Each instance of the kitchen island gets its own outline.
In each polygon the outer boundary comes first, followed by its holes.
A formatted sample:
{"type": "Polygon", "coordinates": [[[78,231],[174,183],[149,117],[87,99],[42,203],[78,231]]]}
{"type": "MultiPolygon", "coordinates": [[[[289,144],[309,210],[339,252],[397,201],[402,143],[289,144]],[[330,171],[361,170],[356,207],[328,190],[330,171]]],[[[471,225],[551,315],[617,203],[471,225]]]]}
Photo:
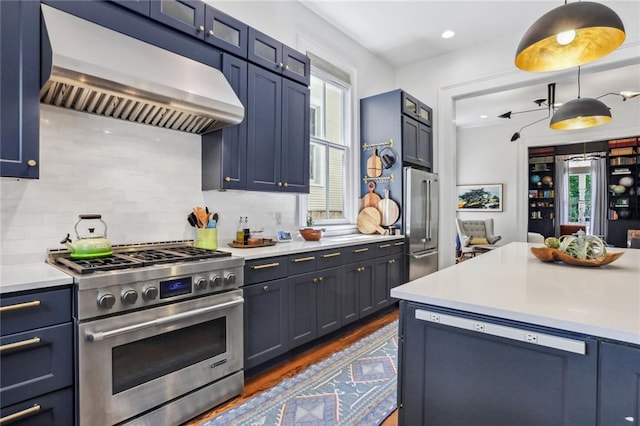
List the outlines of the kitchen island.
{"type": "Polygon", "coordinates": [[[597,268],[576,267],[560,263],[544,263],[532,256],[528,243],[512,243],[486,254],[392,289],[391,296],[401,299],[401,338],[399,365],[399,391],[400,423],[408,425],[596,425],[639,424],[637,379],[640,370],[640,250],[626,250],[623,256],[612,264],[597,268]]]}

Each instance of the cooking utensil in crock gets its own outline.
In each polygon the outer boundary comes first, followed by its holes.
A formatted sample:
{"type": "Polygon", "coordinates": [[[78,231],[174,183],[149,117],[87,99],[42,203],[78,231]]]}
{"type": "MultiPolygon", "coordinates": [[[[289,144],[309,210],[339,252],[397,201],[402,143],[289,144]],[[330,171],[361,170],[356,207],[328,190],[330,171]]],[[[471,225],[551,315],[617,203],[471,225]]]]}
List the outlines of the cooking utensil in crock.
{"type": "Polygon", "coordinates": [[[71,258],[78,259],[87,259],[108,256],[112,254],[112,247],[110,242],[107,238],[107,225],[101,218],[101,214],[80,214],[79,221],[75,224],[74,229],[78,240],[73,244],[68,233],[60,244],[65,244],[71,252],[71,258]],[[90,234],[80,237],[78,230],[78,224],[84,220],[98,220],[104,225],[104,234],[95,233],[95,228],[87,228],[90,234]]]}

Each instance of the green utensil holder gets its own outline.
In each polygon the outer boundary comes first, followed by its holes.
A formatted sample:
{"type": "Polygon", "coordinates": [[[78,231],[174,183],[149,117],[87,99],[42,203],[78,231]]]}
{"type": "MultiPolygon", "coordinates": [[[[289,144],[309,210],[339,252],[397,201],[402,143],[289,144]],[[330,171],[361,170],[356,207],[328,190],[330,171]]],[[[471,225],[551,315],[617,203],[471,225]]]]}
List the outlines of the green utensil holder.
{"type": "Polygon", "coordinates": [[[213,250],[217,249],[218,245],[217,234],[217,228],[197,228],[196,231],[197,236],[195,244],[196,247],[213,250]]]}

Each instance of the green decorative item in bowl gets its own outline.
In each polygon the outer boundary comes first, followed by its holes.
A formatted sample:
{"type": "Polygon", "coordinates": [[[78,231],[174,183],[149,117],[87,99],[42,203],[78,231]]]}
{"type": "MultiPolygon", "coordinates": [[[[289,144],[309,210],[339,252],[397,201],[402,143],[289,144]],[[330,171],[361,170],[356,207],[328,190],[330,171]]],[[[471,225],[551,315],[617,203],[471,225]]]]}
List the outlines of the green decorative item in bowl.
{"type": "Polygon", "coordinates": [[[545,243],[546,247],[532,247],[531,250],[533,255],[540,260],[545,262],[558,261],[577,266],[601,266],[609,264],[622,256],[625,252],[619,252],[613,253],[607,252],[605,242],[600,238],[596,236],[586,235],[563,235],[559,239],[551,238],[546,238],[545,243]]]}

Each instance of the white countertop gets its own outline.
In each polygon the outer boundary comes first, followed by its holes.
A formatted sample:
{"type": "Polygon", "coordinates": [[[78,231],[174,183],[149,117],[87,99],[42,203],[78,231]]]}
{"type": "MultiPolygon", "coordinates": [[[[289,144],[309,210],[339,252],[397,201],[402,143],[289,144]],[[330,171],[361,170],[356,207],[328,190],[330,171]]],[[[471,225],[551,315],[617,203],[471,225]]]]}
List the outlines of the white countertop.
{"type": "Polygon", "coordinates": [[[18,291],[29,290],[72,284],[72,277],[56,268],[42,261],[37,263],[32,263],[5,265],[0,265],[0,294],[18,291]]]}
{"type": "Polygon", "coordinates": [[[279,242],[273,246],[264,247],[242,248],[232,248],[225,243],[218,246],[219,250],[230,252],[235,256],[239,256],[243,257],[247,260],[286,255],[353,245],[380,242],[390,240],[404,239],[404,235],[392,235],[394,236],[382,235],[353,234],[339,237],[327,237],[323,238],[319,241],[314,241],[294,240],[290,242],[283,243],[279,242]]]}
{"type": "Polygon", "coordinates": [[[600,267],[581,267],[568,265],[561,262],[542,262],[532,255],[529,248],[542,245],[516,242],[392,289],[391,296],[411,301],[502,318],[626,342],[640,344],[640,250],[628,249],[612,249],[612,251],[625,251],[624,255],[611,264],[600,267]]]}

